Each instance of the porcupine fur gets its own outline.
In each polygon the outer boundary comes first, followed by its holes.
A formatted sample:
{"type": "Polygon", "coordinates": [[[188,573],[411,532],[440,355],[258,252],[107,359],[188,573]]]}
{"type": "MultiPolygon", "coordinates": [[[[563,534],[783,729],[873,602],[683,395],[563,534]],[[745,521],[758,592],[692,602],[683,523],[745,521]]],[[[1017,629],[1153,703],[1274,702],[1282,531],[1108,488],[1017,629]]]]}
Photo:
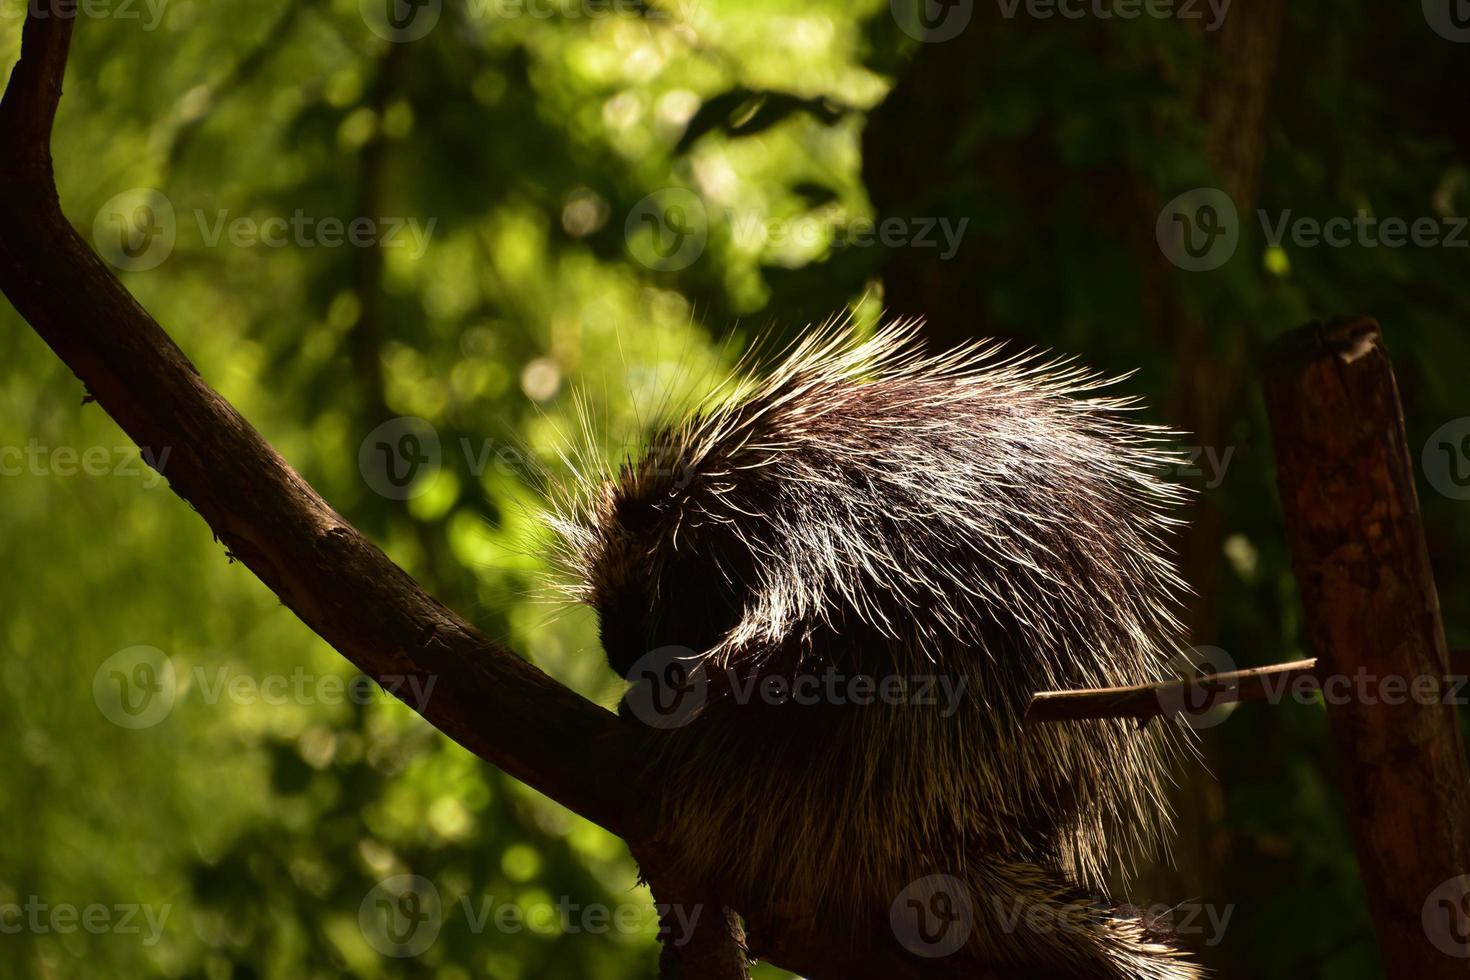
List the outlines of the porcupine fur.
{"type": "Polygon", "coordinates": [[[578,597],[596,609],[608,660],[625,678],[648,652],[680,646],[708,680],[702,712],[683,727],[648,732],[653,777],[663,788],[659,832],[696,861],[690,874],[832,922],[872,921],[916,879],[943,874],[964,882],[974,914],[967,950],[1003,975],[1175,980],[1203,975],[1140,919],[1097,898],[1161,840],[1171,822],[1163,785],[1179,743],[1173,724],[1090,721],[1020,727],[1026,702],[1039,690],[1147,683],[1165,679],[1181,633],[1173,612],[1181,589],[1166,544],[1180,490],[1159,477],[1172,458],[1166,432],[1128,418],[1134,402],[1097,393],[1115,380],[1037,354],[1003,355],[998,344],[979,342],[936,357],[924,354],[913,322],[888,325],[864,342],[841,324],[811,332],[764,378],[743,372],[686,420],[657,430],[645,452],[616,473],[588,474],[555,516],[578,597]],[[741,681],[828,672],[844,677],[946,677],[963,686],[957,710],[911,703],[777,704],[733,693],[741,681]]]}

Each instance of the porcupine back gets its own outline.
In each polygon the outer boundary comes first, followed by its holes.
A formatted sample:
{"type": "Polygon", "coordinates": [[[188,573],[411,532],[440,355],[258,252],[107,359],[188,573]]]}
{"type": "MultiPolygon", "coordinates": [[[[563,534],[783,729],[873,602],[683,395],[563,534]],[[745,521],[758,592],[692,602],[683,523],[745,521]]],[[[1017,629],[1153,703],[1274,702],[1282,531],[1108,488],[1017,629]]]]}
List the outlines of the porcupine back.
{"type": "Polygon", "coordinates": [[[1181,588],[1165,544],[1179,490],[1158,477],[1171,462],[1166,432],[1129,419],[1132,401],[1098,395],[1111,381],[1064,361],[1001,354],[998,344],[976,343],[936,357],[923,354],[912,322],[889,325],[864,342],[839,325],[818,330],[793,347],[765,378],[741,376],[686,421],[661,429],[642,457],[589,483],[557,517],[579,597],[597,610],[608,660],[626,677],[648,652],[682,646],[709,680],[702,712],[682,728],[650,732],[650,765],[666,787],[660,831],[696,857],[702,877],[837,921],[868,920],[917,878],[942,873],[964,881],[976,910],[972,943],[989,961],[1034,976],[1190,977],[1198,975],[1134,919],[1100,911],[1093,897],[1155,846],[1170,820],[1163,784],[1176,743],[1169,726],[1098,721],[1019,727],[1026,703],[1037,690],[1148,683],[1164,679],[1181,631],[1172,613],[1181,588]],[[799,705],[737,695],[745,679],[812,677],[937,678],[961,696],[947,704],[937,682],[923,704],[916,681],[903,699],[831,697],[799,705]],[[1034,907],[1056,928],[1027,928],[1023,913],[1034,907]]]}

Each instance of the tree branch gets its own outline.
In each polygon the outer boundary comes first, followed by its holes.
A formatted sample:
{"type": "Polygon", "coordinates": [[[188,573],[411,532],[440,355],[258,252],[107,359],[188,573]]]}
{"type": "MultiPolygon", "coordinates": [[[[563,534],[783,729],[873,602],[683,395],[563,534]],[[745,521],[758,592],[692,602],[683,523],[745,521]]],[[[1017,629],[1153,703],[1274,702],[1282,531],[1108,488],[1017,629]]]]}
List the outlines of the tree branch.
{"type": "Polygon", "coordinates": [[[1444,685],[1450,668],[1395,378],[1376,322],[1361,319],[1309,325],[1283,337],[1269,354],[1266,391],[1293,567],[1324,676],[1364,677],[1378,687],[1359,696],[1328,699],[1327,707],[1347,814],[1388,977],[1416,979],[1464,975],[1464,961],[1446,955],[1428,932],[1431,915],[1454,915],[1444,922],[1446,940],[1463,925],[1470,865],[1470,772],[1457,714],[1444,685]],[[1410,697],[1389,696],[1389,681],[1416,692],[1410,697]]]}
{"type": "Polygon", "coordinates": [[[660,853],[650,849],[646,859],[640,862],[642,875],[658,898],[656,907],[660,917],[662,952],[660,958],[660,980],[749,980],[748,957],[742,923],[736,914],[711,898],[707,890],[683,878],[677,870],[660,864],[660,853]]]}
{"type": "MultiPolygon", "coordinates": [[[[1259,700],[1278,701],[1289,692],[1317,692],[1322,688],[1315,658],[1231,672],[1203,675],[1195,678],[1124,687],[1081,689],[1036,693],[1028,705],[1024,725],[1056,721],[1116,718],[1133,718],[1141,721],[1204,711],[1224,704],[1259,700]]],[[[1470,649],[1449,650],[1450,671],[1445,680],[1470,677],[1470,649]]]]}
{"type": "Polygon", "coordinates": [[[1045,692],[1035,695],[1028,706],[1024,720],[1025,725],[1066,720],[1129,718],[1147,721],[1156,717],[1172,717],[1180,714],[1197,712],[1229,703],[1278,698],[1297,678],[1312,677],[1317,663],[1314,658],[1262,667],[1144,685],[1045,692]]]}

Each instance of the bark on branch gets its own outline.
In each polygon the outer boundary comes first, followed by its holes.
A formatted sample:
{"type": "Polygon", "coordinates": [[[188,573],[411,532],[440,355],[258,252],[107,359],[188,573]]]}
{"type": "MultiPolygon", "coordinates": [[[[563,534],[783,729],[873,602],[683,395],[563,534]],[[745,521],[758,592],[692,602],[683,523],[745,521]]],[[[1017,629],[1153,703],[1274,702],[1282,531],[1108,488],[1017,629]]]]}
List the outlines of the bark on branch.
{"type": "Polygon", "coordinates": [[[1292,560],[1323,676],[1368,677],[1378,686],[1376,695],[1328,699],[1327,708],[1348,817],[1388,977],[1409,978],[1464,976],[1465,960],[1449,956],[1435,941],[1432,916],[1446,915],[1443,940],[1462,934],[1467,900],[1464,875],[1470,871],[1470,773],[1455,707],[1438,695],[1450,669],[1395,378],[1376,322],[1359,318],[1300,328],[1278,342],[1268,359],[1266,391],[1292,560]],[[1389,683],[1427,686],[1430,697],[1387,697],[1389,683]]]}

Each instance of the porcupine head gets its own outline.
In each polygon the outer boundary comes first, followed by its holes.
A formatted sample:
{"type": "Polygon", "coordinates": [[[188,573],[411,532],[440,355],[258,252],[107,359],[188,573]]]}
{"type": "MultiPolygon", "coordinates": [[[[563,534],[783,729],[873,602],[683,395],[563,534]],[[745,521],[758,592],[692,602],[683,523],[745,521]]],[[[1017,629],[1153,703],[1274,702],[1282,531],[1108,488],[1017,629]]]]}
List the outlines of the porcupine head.
{"type": "Polygon", "coordinates": [[[1165,432],[1132,420],[1133,402],[1098,393],[1113,382],[1065,362],[978,343],[935,356],[923,352],[915,323],[892,324],[863,341],[843,324],[815,330],[758,373],[745,365],[691,417],[659,427],[644,452],[574,491],[555,516],[578,597],[595,608],[609,663],[632,682],[619,712],[648,739],[650,779],[661,787],[658,836],[680,842],[699,880],[831,923],[877,923],[917,956],[968,955],[1003,977],[1189,978],[1202,975],[1148,925],[1101,898],[1170,827],[1162,782],[1179,743],[1172,723],[1070,722],[1022,728],[1019,720],[1032,693],[1055,689],[1148,683],[1164,679],[1180,633],[1172,612],[1181,589],[1166,547],[1179,490],[1158,477],[1172,460],[1165,432]]]}

